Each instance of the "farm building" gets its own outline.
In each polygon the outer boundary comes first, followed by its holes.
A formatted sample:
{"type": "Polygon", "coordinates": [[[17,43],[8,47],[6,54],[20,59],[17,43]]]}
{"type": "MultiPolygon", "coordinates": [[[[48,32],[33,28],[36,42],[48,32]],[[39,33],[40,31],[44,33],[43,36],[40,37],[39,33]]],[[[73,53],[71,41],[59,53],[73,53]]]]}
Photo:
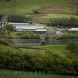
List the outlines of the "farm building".
{"type": "Polygon", "coordinates": [[[72,32],[75,31],[76,32],[77,31],[78,33],[78,28],[71,28],[69,29],[67,30],[72,32]]]}
{"type": "Polygon", "coordinates": [[[47,29],[46,26],[45,26],[41,24],[35,24],[23,23],[8,23],[14,26],[15,30],[19,32],[24,31],[29,31],[39,33],[46,33],[47,29]]]}

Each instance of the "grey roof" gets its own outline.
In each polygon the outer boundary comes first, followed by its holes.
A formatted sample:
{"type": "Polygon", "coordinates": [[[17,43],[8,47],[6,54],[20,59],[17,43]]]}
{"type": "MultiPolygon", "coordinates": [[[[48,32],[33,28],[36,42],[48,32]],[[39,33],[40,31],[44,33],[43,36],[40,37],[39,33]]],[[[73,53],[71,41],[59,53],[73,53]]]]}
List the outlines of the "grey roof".
{"type": "Polygon", "coordinates": [[[67,30],[69,31],[78,31],[78,28],[71,28],[69,29],[67,30]]]}
{"type": "Polygon", "coordinates": [[[46,27],[44,25],[40,24],[35,24],[23,23],[8,23],[11,24],[14,26],[15,26],[16,30],[21,30],[19,31],[23,30],[27,30],[38,31],[47,31],[46,27]]]}

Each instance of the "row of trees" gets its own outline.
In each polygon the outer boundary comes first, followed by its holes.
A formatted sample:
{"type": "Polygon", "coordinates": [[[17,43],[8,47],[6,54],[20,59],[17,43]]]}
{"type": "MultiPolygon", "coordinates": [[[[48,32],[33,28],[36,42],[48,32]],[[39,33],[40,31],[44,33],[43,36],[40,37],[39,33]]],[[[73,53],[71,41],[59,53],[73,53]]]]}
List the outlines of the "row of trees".
{"type": "Polygon", "coordinates": [[[74,17],[70,17],[72,18],[53,18],[49,19],[49,23],[48,21],[47,25],[50,26],[63,27],[63,28],[68,27],[66,28],[71,27],[78,27],[78,18],[74,17]]]}
{"type": "Polygon", "coordinates": [[[19,49],[17,49],[9,47],[5,47],[5,48],[4,50],[1,46],[0,49],[0,68],[5,68],[18,70],[31,71],[36,72],[34,71],[40,72],[53,73],[68,74],[73,74],[75,75],[76,74],[77,76],[78,72],[78,60],[77,55],[78,57],[77,53],[78,55],[78,45],[73,44],[73,45],[72,47],[70,43],[69,45],[66,46],[66,50],[64,51],[67,51],[65,55],[65,57],[61,57],[63,56],[56,54],[52,54],[54,53],[50,50],[44,50],[44,51],[40,49],[40,51],[39,49],[37,53],[37,50],[34,50],[34,54],[32,50],[28,50],[24,49],[25,50],[19,49]],[[73,57],[74,55],[75,59],[73,57]],[[31,52],[26,52],[29,51],[31,52]]]}

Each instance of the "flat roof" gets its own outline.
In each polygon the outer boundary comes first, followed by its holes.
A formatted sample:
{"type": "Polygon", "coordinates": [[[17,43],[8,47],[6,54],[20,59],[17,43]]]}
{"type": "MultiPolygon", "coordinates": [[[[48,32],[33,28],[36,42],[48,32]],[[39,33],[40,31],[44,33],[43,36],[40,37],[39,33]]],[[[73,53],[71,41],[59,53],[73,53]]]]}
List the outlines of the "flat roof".
{"type": "Polygon", "coordinates": [[[67,30],[69,31],[78,31],[78,28],[71,28],[69,29],[67,30]]]}
{"type": "Polygon", "coordinates": [[[35,24],[23,23],[8,23],[11,24],[17,28],[15,29],[45,29],[45,26],[40,24],[35,24]]]}

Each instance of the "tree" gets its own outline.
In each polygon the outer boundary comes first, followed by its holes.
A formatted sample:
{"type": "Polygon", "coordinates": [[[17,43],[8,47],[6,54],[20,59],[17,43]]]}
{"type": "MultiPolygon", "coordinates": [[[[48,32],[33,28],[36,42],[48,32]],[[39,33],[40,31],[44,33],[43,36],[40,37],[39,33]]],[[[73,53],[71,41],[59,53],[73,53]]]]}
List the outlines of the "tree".
{"type": "Polygon", "coordinates": [[[14,26],[10,25],[12,24],[7,24],[5,29],[6,29],[7,32],[11,32],[15,30],[14,26]]]}
{"type": "Polygon", "coordinates": [[[78,45],[76,43],[72,42],[70,43],[66,46],[66,49],[72,54],[78,55],[78,45]]]}

